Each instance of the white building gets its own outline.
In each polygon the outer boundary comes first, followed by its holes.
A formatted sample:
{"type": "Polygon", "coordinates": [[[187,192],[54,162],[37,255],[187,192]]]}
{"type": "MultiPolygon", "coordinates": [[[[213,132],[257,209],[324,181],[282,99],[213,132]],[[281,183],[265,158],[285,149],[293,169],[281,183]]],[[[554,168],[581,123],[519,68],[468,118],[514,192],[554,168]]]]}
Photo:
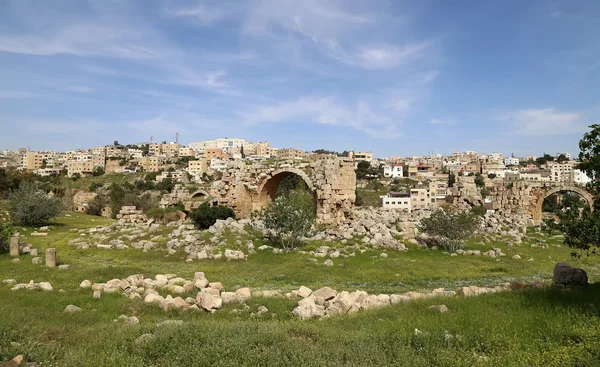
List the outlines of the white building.
{"type": "Polygon", "coordinates": [[[507,166],[515,166],[519,165],[519,159],[514,157],[506,157],[504,160],[504,164],[507,166]]]}
{"type": "Polygon", "coordinates": [[[197,152],[203,153],[205,149],[210,148],[215,148],[222,149],[223,151],[228,153],[239,152],[243,146],[246,142],[246,139],[226,138],[217,138],[219,139],[197,142],[189,143],[188,147],[197,152]]]}
{"type": "Polygon", "coordinates": [[[390,192],[384,196],[380,196],[380,207],[387,209],[397,209],[409,212],[411,211],[411,198],[409,192],[390,192]]]}
{"type": "Polygon", "coordinates": [[[503,159],[504,158],[502,153],[498,153],[496,152],[489,155],[490,160],[495,161],[502,161],[503,159]]]}
{"type": "Polygon", "coordinates": [[[395,178],[402,178],[403,176],[403,165],[399,164],[390,164],[392,165],[388,165],[384,166],[384,177],[395,178]]]}
{"type": "Polygon", "coordinates": [[[573,172],[574,166],[578,163],[575,161],[565,161],[561,163],[555,162],[548,162],[547,166],[550,170],[550,181],[555,182],[564,182],[569,183],[574,182],[573,172]]]}
{"type": "Polygon", "coordinates": [[[228,161],[219,159],[217,158],[212,158],[210,162],[210,169],[216,171],[221,171],[221,172],[226,170],[228,166],[228,161]]]}

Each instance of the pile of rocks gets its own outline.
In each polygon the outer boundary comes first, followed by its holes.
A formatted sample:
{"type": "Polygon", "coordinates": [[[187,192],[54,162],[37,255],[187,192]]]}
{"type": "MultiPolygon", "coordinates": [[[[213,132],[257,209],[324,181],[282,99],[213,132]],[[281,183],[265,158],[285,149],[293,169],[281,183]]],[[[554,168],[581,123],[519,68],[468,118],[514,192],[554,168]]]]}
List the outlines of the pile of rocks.
{"type": "Polygon", "coordinates": [[[503,253],[501,249],[499,248],[494,248],[492,249],[487,251],[473,250],[466,250],[460,249],[454,252],[451,256],[454,255],[454,256],[461,255],[469,255],[480,256],[478,255],[493,257],[491,258],[500,257],[504,257],[508,255],[504,253],[503,253]]]}
{"type": "Polygon", "coordinates": [[[120,223],[144,223],[148,221],[148,218],[143,214],[143,210],[137,210],[135,206],[123,206],[117,215],[117,219],[118,219],[120,223]]]}
{"type": "Polygon", "coordinates": [[[482,225],[483,232],[494,233],[502,235],[514,235],[526,233],[527,227],[534,224],[530,215],[497,212],[495,213],[485,213],[482,225]]]}
{"type": "Polygon", "coordinates": [[[25,289],[30,290],[36,290],[38,289],[44,291],[53,291],[52,285],[48,282],[44,282],[36,283],[32,280],[28,283],[18,283],[13,279],[6,279],[1,282],[7,285],[14,285],[11,289],[13,291],[25,289]]]}
{"type": "MultiPolygon", "coordinates": [[[[85,279],[79,286],[84,289],[93,289],[93,298],[101,298],[101,293],[120,293],[132,299],[142,300],[146,303],[154,304],[166,311],[173,309],[192,310],[202,309],[213,312],[221,308],[223,304],[232,303],[242,303],[253,296],[249,288],[241,288],[233,292],[224,292],[220,282],[209,282],[203,272],[196,272],[193,280],[187,280],[172,274],[159,274],[153,278],[146,278],[141,274],[132,275],[124,279],[113,279],[105,283],[93,283],[85,279]],[[181,295],[197,291],[196,298],[188,297],[184,299],[181,295]],[[170,293],[163,297],[159,292],[170,293]]],[[[265,291],[260,296],[277,296],[269,291],[265,291]]]]}
{"type": "MultiPolygon", "coordinates": [[[[443,288],[434,289],[431,293],[407,292],[403,294],[382,294],[376,295],[361,291],[349,292],[345,291],[339,292],[328,287],[313,291],[306,287],[302,287],[295,293],[303,299],[298,302],[298,306],[293,310],[293,314],[303,320],[315,318],[324,318],[338,315],[351,314],[359,311],[389,306],[395,304],[409,302],[415,300],[436,297],[448,297],[457,295],[455,291],[447,291],[443,288]]],[[[503,283],[495,287],[491,288],[472,286],[461,288],[458,295],[468,296],[473,296],[507,291],[511,290],[510,283],[503,283]]]]}

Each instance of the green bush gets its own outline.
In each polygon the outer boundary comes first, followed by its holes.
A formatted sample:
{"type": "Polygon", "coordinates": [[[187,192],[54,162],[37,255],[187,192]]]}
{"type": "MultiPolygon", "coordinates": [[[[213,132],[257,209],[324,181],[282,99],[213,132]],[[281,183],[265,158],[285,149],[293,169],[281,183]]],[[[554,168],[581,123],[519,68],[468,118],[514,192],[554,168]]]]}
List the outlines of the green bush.
{"type": "Polygon", "coordinates": [[[473,206],[471,209],[471,213],[475,214],[479,216],[483,216],[486,214],[486,210],[484,207],[480,206],[473,206]]]}
{"type": "Polygon", "coordinates": [[[49,219],[58,216],[63,209],[61,203],[58,199],[49,197],[46,193],[38,189],[34,183],[23,182],[18,189],[10,193],[8,197],[8,208],[12,218],[16,223],[27,226],[37,226],[43,224],[49,219]]]}
{"type": "Polygon", "coordinates": [[[99,188],[103,187],[105,185],[102,183],[92,182],[88,188],[88,189],[90,192],[94,192],[99,188]]]}
{"type": "Polygon", "coordinates": [[[232,208],[228,207],[220,206],[211,206],[207,203],[202,203],[200,207],[194,210],[190,214],[190,216],[195,223],[198,228],[202,229],[206,229],[215,224],[217,220],[221,219],[222,220],[229,218],[235,218],[235,213],[232,208]]]}
{"type": "Polygon", "coordinates": [[[5,253],[9,251],[9,244],[10,238],[12,235],[12,230],[10,226],[6,223],[0,223],[0,253],[5,253]]]}
{"type": "Polygon", "coordinates": [[[451,251],[455,251],[464,246],[464,241],[474,235],[481,222],[481,217],[472,212],[465,212],[456,210],[444,209],[440,209],[432,213],[430,217],[422,219],[420,223],[420,228],[423,232],[441,239],[446,249],[451,251]]]}
{"type": "Polygon", "coordinates": [[[268,235],[271,240],[280,245],[285,249],[292,249],[301,243],[300,238],[308,236],[315,221],[315,210],[313,201],[311,196],[305,192],[298,191],[285,195],[279,196],[264,209],[259,215],[264,221],[265,228],[269,231],[268,235]]]}

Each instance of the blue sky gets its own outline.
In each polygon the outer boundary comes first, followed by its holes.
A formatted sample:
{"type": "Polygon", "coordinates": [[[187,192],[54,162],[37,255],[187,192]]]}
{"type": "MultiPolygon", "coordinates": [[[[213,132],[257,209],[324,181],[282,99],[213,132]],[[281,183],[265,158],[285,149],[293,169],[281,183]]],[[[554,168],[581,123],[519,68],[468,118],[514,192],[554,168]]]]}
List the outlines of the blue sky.
{"type": "Polygon", "coordinates": [[[52,1],[0,0],[0,150],[30,146],[32,150],[62,150],[109,144],[118,139],[122,143],[173,140],[177,131],[183,144],[220,137],[237,137],[255,141],[270,141],[274,146],[316,149],[371,151],[377,156],[427,154],[471,150],[519,155],[578,151],[577,144],[589,124],[600,123],[600,1],[590,0],[431,1],[369,0],[128,1],[96,0],[52,1]]]}

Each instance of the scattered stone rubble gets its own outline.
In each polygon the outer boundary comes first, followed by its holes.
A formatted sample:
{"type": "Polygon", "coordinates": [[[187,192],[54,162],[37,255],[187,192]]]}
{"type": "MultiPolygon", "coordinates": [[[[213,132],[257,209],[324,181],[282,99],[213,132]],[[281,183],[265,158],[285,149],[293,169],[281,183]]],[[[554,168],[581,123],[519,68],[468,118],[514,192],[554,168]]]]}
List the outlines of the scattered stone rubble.
{"type": "MultiPolygon", "coordinates": [[[[293,310],[293,314],[302,320],[306,320],[316,318],[325,318],[333,316],[355,313],[359,311],[389,306],[394,304],[410,302],[414,300],[438,297],[449,297],[459,295],[467,297],[501,292],[510,291],[511,287],[510,283],[504,283],[492,288],[475,286],[463,287],[458,292],[448,291],[443,288],[434,289],[431,293],[407,292],[403,294],[382,294],[376,295],[361,291],[349,292],[345,291],[339,292],[328,287],[325,287],[312,292],[304,286],[293,294],[303,298],[298,302],[298,306],[293,310]]],[[[449,311],[445,305],[430,306],[443,313],[449,311]]]]}
{"type": "Polygon", "coordinates": [[[149,220],[143,213],[143,210],[137,210],[135,206],[123,206],[117,215],[117,219],[118,219],[120,223],[143,223],[149,220]]]}

